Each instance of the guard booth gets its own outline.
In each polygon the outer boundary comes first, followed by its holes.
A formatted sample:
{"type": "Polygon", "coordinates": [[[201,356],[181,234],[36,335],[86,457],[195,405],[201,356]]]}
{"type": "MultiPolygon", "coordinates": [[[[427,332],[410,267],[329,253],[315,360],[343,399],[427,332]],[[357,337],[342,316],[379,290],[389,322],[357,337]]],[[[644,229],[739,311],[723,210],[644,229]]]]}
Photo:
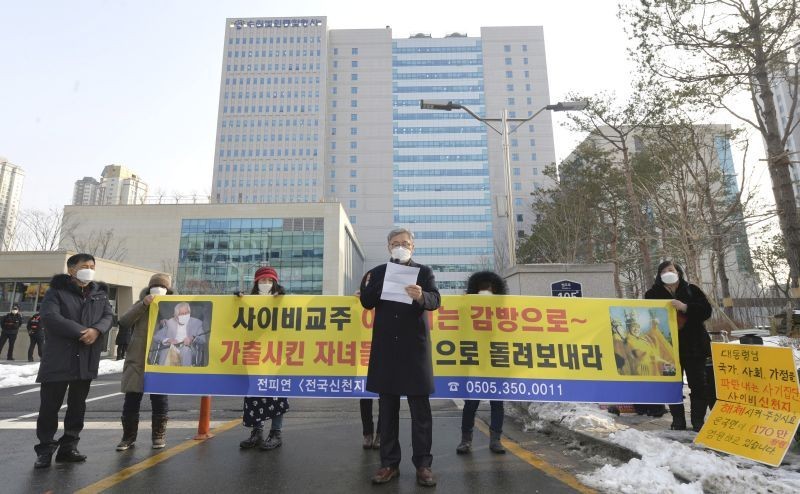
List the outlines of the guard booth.
{"type": "Polygon", "coordinates": [[[573,297],[616,298],[614,287],[614,267],[612,263],[599,263],[597,264],[521,264],[507,270],[504,275],[509,287],[509,293],[514,295],[573,297]]]}

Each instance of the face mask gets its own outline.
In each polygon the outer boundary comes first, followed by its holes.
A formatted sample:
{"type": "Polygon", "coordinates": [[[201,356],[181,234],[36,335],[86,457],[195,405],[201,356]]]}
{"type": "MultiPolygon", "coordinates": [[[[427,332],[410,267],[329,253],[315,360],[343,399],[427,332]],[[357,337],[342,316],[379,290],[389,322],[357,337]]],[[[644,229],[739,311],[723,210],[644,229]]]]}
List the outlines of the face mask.
{"type": "Polygon", "coordinates": [[[493,292],[490,290],[481,290],[476,294],[481,295],[493,295],[493,292]]]}
{"type": "Polygon", "coordinates": [[[671,272],[665,272],[660,275],[660,277],[663,283],[668,284],[673,284],[679,281],[679,276],[677,273],[671,272]]]}
{"type": "Polygon", "coordinates": [[[13,309],[12,312],[13,314],[17,314],[18,312],[18,310],[17,309],[13,309]]]}
{"type": "Polygon", "coordinates": [[[167,289],[162,287],[156,286],[155,287],[151,287],[149,293],[153,295],[166,295],[167,293],[167,289]]]}
{"type": "Polygon", "coordinates": [[[177,319],[178,319],[178,323],[181,325],[186,325],[188,322],[190,318],[190,316],[189,314],[185,314],[183,315],[179,315],[177,319]]]}
{"type": "Polygon", "coordinates": [[[407,262],[411,257],[411,250],[404,247],[397,246],[391,250],[391,254],[393,258],[401,262],[407,262]]]}
{"type": "Polygon", "coordinates": [[[91,269],[81,269],[76,272],[75,276],[81,283],[88,283],[94,280],[95,275],[95,271],[91,269]]]}
{"type": "Polygon", "coordinates": [[[273,283],[258,283],[258,288],[259,294],[266,295],[266,294],[270,294],[273,286],[273,283]]]}

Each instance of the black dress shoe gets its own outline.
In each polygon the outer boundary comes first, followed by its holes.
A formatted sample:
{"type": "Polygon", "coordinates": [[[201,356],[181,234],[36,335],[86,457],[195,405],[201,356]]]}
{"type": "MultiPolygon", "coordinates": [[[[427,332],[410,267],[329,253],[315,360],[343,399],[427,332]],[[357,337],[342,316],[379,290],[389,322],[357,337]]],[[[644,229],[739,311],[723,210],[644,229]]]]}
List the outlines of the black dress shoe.
{"type": "Polygon", "coordinates": [[[76,463],[85,461],[87,457],[79,453],[79,451],[75,448],[69,448],[65,450],[61,447],[56,455],[55,461],[59,463],[63,462],[72,463],[76,463]]]}
{"type": "Polygon", "coordinates": [[[50,467],[53,453],[52,451],[39,454],[35,463],[34,464],[34,468],[38,469],[50,467]]]}

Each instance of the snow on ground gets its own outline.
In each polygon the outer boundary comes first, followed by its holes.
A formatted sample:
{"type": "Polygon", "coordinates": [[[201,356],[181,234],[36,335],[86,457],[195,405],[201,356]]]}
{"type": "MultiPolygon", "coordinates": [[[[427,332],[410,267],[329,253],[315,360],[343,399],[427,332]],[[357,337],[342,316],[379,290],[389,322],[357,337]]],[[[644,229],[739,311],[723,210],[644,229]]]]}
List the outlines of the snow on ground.
{"type": "MultiPolygon", "coordinates": [[[[17,386],[34,385],[39,368],[39,362],[21,365],[16,365],[0,364],[0,388],[5,388],[17,386]]],[[[99,367],[99,375],[121,372],[124,361],[118,360],[101,359],[99,367]]]]}
{"type": "MultiPolygon", "coordinates": [[[[528,406],[529,419],[525,421],[528,428],[540,428],[539,421],[557,422],[563,427],[584,432],[605,432],[611,442],[638,453],[642,457],[617,466],[607,464],[589,475],[579,475],[579,479],[587,485],[603,492],[628,494],[644,492],[685,494],[694,493],[762,493],[787,494],[800,492],[800,465],[791,464],[773,468],[742,458],[720,453],[689,443],[680,442],[694,437],[692,432],[656,431],[640,431],[621,424],[617,424],[614,417],[594,404],[568,403],[533,403],[528,406]]],[[[790,452],[787,456],[793,463],[798,461],[797,455],[790,452]]]]}

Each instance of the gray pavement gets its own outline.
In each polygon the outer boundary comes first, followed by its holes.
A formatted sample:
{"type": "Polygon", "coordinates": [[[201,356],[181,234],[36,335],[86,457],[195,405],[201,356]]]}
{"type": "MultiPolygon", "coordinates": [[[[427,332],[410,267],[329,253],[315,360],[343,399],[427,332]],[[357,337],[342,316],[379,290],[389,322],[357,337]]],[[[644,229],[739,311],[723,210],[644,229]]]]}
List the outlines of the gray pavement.
{"type": "MultiPolygon", "coordinates": [[[[207,441],[193,442],[199,405],[199,397],[170,397],[171,418],[167,448],[161,452],[152,450],[149,443],[149,402],[144,399],[142,427],[136,447],[126,452],[113,451],[121,433],[118,423],[122,403],[117,374],[99,378],[90,391],[86,427],[78,449],[89,457],[85,464],[55,464],[48,470],[34,470],[35,413],[38,408],[38,391],[35,385],[0,390],[0,438],[7,447],[0,450],[0,491],[7,493],[50,492],[73,492],[89,487],[85,492],[239,492],[246,491],[305,492],[432,492],[417,485],[411,460],[410,421],[407,409],[403,405],[400,434],[403,453],[400,478],[385,486],[371,486],[369,478],[379,466],[379,452],[361,449],[361,429],[357,400],[290,399],[292,408],[284,422],[284,445],[276,450],[265,452],[239,449],[238,443],[248,435],[248,430],[232,422],[240,417],[241,398],[219,397],[212,400],[212,423],[228,428],[207,441]]],[[[539,442],[512,420],[506,420],[506,443],[535,450],[538,463],[523,454],[494,455],[488,449],[488,438],[476,429],[475,450],[470,456],[455,455],[455,447],[460,436],[460,409],[451,400],[434,400],[432,406],[434,415],[433,470],[439,483],[435,492],[526,492],[559,493],[588,492],[560,469],[581,468],[579,460],[565,457],[561,442],[539,442]]],[[[488,407],[479,411],[479,417],[488,420],[488,407]]]]}

